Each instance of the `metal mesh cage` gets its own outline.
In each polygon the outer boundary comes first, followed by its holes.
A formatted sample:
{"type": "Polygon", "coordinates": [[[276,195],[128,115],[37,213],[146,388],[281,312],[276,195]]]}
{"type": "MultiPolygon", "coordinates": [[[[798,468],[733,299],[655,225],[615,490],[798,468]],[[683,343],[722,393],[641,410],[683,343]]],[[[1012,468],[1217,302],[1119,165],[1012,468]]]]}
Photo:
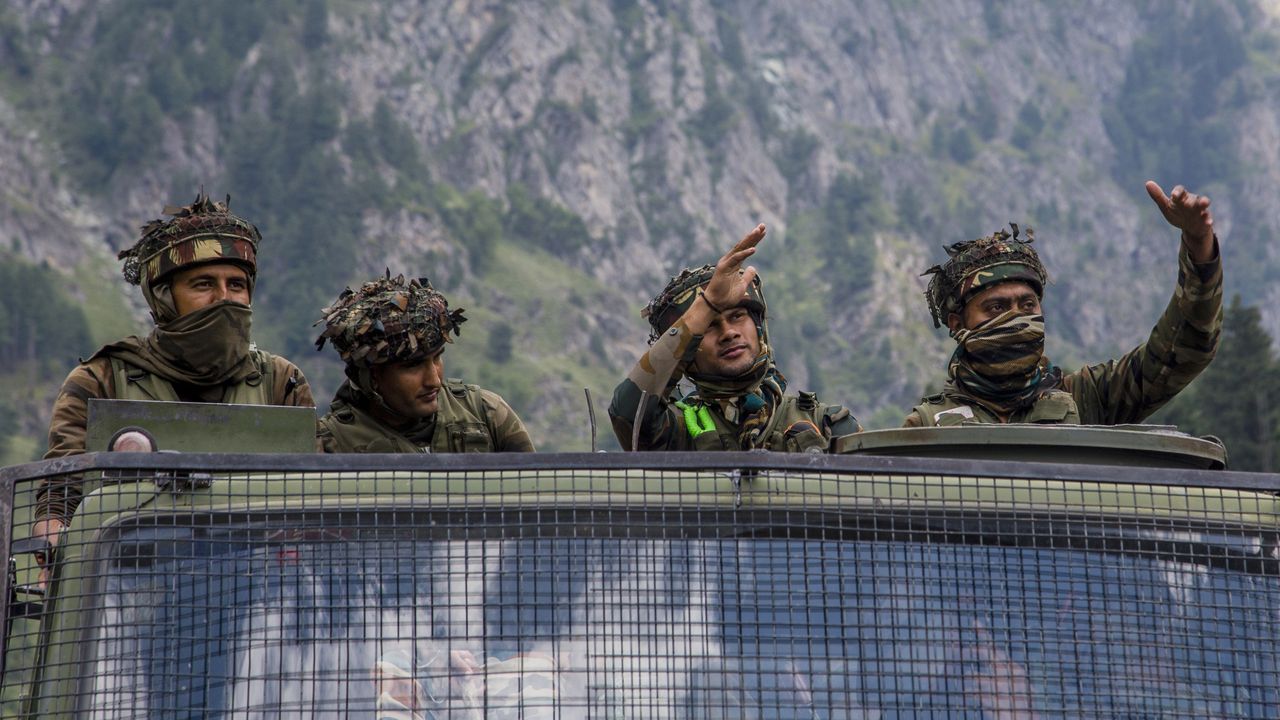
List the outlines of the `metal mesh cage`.
{"type": "MultiPolygon", "coordinates": [[[[1216,472],[1093,468],[873,458],[798,458],[750,454],[613,456],[335,458],[240,456],[87,456],[76,463],[3,472],[0,488],[13,501],[13,540],[24,538],[34,485],[58,474],[102,487],[84,500],[61,544],[41,616],[9,618],[5,696],[6,715],[170,718],[211,717],[527,718],[1280,717],[1280,582],[1274,476],[1216,472]]],[[[34,574],[19,554],[16,580],[30,584],[34,574]]]]}

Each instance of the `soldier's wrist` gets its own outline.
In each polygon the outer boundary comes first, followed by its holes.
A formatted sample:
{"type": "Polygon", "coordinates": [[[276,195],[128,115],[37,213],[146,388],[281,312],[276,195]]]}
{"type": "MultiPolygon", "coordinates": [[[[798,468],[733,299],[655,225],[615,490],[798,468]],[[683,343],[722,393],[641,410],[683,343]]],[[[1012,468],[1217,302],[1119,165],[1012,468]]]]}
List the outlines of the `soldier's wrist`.
{"type": "Polygon", "coordinates": [[[699,293],[698,298],[702,299],[705,304],[716,314],[722,314],[725,310],[716,306],[707,296],[705,292],[699,293]]]}

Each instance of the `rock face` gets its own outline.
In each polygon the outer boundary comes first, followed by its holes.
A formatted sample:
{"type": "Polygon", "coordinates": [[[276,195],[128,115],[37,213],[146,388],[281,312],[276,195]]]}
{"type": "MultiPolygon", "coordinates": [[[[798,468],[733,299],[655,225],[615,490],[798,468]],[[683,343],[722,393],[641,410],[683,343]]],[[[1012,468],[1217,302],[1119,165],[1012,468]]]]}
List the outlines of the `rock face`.
{"type": "MultiPolygon", "coordinates": [[[[1055,281],[1046,300],[1054,358],[1099,361],[1142,341],[1173,286],[1177,242],[1132,174],[1200,166],[1165,160],[1209,141],[1224,170],[1154,178],[1167,188],[1184,181],[1212,194],[1225,259],[1251,267],[1233,291],[1261,304],[1272,336],[1280,334],[1276,284],[1268,282],[1280,263],[1269,230],[1280,226],[1280,207],[1270,201],[1280,163],[1280,105],[1268,52],[1276,47],[1270,3],[1217,2],[1177,8],[1146,2],[998,3],[969,0],[839,2],[604,0],[520,3],[402,0],[342,5],[316,1],[326,44],[291,64],[314,72],[282,76],[281,45],[261,41],[239,62],[237,80],[221,114],[200,103],[180,121],[166,121],[156,155],[105,187],[82,187],[58,165],[66,139],[41,127],[57,97],[40,99],[39,72],[9,80],[0,110],[0,244],[30,258],[71,266],[88,251],[103,257],[159,208],[157,200],[183,179],[227,177],[228,121],[264,109],[270,85],[321,75],[343,91],[342,124],[372,117],[384,104],[420,147],[434,181],[506,202],[516,184],[580,217],[593,241],[538,260],[600,289],[592,303],[566,305],[550,288],[537,306],[467,261],[467,238],[412,202],[361,211],[365,239],[349,279],[429,261],[426,273],[478,307],[494,306],[515,330],[516,346],[552,365],[574,366],[541,377],[524,413],[553,446],[578,447],[570,436],[551,427],[587,381],[603,396],[643,347],[644,330],[634,311],[683,264],[710,262],[757,221],[771,228],[758,259],[774,292],[773,319],[792,381],[887,423],[940,377],[950,341],[928,327],[919,272],[943,257],[940,245],[992,232],[1010,221],[1033,226],[1055,281]],[[1241,58],[1208,80],[1142,97],[1145,59],[1161,47],[1188,48],[1194,57],[1170,56],[1171,70],[1217,62],[1196,39],[1216,31],[1237,41],[1241,58]],[[831,190],[844,175],[875,196],[856,226],[831,224],[846,199],[831,190]],[[547,348],[537,338],[550,320],[522,320],[521,312],[579,315],[547,348]],[[862,266],[835,271],[854,245],[866,252],[862,266]],[[1133,117],[1138,101],[1154,111],[1133,117]]],[[[89,55],[97,25],[127,0],[103,3],[48,0],[8,11],[5,33],[23,33],[25,52],[38,59],[65,53],[68,66],[89,55]]],[[[522,247],[519,227],[506,229],[505,251],[522,247]]],[[[351,156],[350,139],[332,143],[338,155],[351,156]]]]}

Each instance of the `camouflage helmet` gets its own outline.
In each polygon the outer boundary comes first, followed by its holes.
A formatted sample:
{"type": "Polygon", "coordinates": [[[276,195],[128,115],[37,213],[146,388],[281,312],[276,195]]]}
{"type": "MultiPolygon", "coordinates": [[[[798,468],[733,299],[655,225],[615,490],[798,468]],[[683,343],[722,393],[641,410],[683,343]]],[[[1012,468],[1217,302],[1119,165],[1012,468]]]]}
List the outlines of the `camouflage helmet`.
{"type": "MultiPolygon", "coordinates": [[[[642,309],[641,316],[647,319],[651,327],[649,342],[653,343],[665,332],[688,310],[710,281],[716,268],[709,264],[698,268],[687,268],[671,279],[665,288],[642,309]]],[[[734,307],[746,307],[756,319],[757,326],[764,324],[767,308],[760,278],[757,274],[748,288],[745,299],[734,307]]]]}
{"type": "Polygon", "coordinates": [[[357,291],[347,287],[331,306],[323,310],[324,317],[315,324],[324,323],[325,328],[316,341],[317,350],[322,349],[326,341],[330,341],[348,367],[371,367],[391,362],[412,361],[434,355],[452,340],[449,333],[460,334],[459,326],[466,321],[462,309],[449,310],[446,298],[434,289],[425,277],[407,281],[403,275],[392,278],[388,272],[385,278],[364,283],[357,291]]]}
{"type": "Polygon", "coordinates": [[[119,253],[118,258],[124,261],[123,274],[128,283],[138,285],[145,280],[152,284],[182,267],[213,262],[230,262],[243,266],[252,278],[256,273],[256,253],[261,237],[257,227],[229,211],[230,195],[224,203],[212,201],[202,191],[192,204],[184,207],[165,206],[162,213],[172,217],[155,219],[142,227],[142,237],[134,246],[119,253]]]}
{"type": "Polygon", "coordinates": [[[1048,274],[1032,246],[1034,231],[1028,227],[1024,241],[1019,239],[1020,230],[1017,224],[1009,223],[1012,232],[1002,229],[987,237],[956,243],[944,248],[950,257],[945,264],[931,267],[921,275],[933,275],[925,294],[936,327],[944,327],[949,313],[960,313],[967,302],[979,292],[1002,282],[1019,281],[1028,283],[1042,297],[1048,274]]]}

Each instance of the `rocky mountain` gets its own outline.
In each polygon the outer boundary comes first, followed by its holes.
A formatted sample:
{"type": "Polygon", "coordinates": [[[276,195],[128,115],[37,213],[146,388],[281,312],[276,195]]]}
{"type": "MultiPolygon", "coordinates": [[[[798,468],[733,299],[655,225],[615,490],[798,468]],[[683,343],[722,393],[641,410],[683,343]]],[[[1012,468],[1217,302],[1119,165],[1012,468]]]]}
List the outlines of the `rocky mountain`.
{"type": "MultiPolygon", "coordinates": [[[[588,440],[581,387],[592,387],[601,413],[612,388],[645,345],[638,309],[683,264],[710,262],[758,221],[771,229],[758,257],[771,303],[771,334],[792,385],[849,404],[868,427],[895,425],[921,392],[940,383],[951,341],[928,321],[919,273],[943,257],[941,245],[989,233],[1011,221],[1033,228],[1054,279],[1047,298],[1051,354],[1066,366],[1112,356],[1143,340],[1173,286],[1177,240],[1142,190],[1143,179],[1210,193],[1232,292],[1263,308],[1263,325],[1277,337],[1280,259],[1270,237],[1280,218],[1273,191],[1280,172],[1280,78],[1275,1],[998,3],[993,0],[814,0],[546,0],[525,2],[284,0],[276,3],[131,0],[33,0],[0,8],[0,248],[15,262],[50,265],[85,311],[94,343],[146,323],[141,303],[118,279],[111,256],[167,203],[186,202],[201,185],[259,224],[266,238],[255,315],[258,340],[301,364],[325,398],[341,376],[335,358],[313,352],[311,322],[344,285],[390,270],[429,277],[474,319],[447,357],[448,371],[506,394],[545,448],[584,449],[588,440]]],[[[22,431],[36,433],[44,418],[29,418],[22,431]]]]}

